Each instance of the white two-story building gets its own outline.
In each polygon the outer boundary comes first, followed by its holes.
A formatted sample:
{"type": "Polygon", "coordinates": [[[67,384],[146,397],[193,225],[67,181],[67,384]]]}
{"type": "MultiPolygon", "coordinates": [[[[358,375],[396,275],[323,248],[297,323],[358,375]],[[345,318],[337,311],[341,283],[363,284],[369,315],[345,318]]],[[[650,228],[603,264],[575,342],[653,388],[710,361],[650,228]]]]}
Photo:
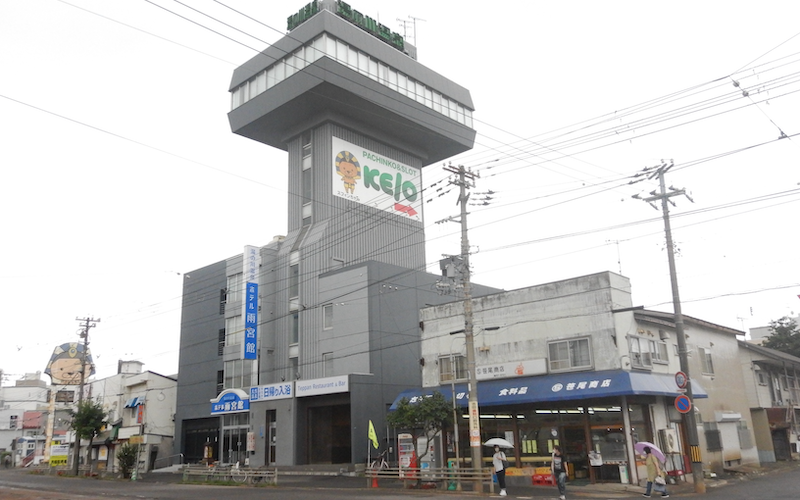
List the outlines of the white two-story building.
{"type": "MultiPolygon", "coordinates": [[[[491,437],[504,437],[516,445],[508,457],[518,471],[548,464],[553,445],[560,444],[571,460],[573,479],[642,483],[645,474],[642,460],[633,449],[637,441],[655,442],[668,455],[667,469],[679,477],[689,470],[687,440],[681,413],[675,408],[675,399],[682,394],[674,377],[680,369],[673,315],[632,307],[630,280],[614,273],[604,272],[473,299],[474,341],[482,442],[491,437]]],[[[743,332],[684,316],[697,428],[703,453],[704,468],[721,470],[725,465],[758,462],[747,400],[743,393],[734,389],[742,377],[736,357],[738,347],[736,335],[743,332]]],[[[420,315],[423,387],[410,389],[397,396],[412,399],[437,390],[456,401],[461,416],[459,428],[460,457],[470,457],[465,408],[468,400],[468,377],[464,333],[464,301],[421,309],[420,315]]],[[[454,458],[456,441],[451,429],[441,445],[448,459],[454,458]]],[[[490,460],[491,450],[484,447],[484,460],[490,460]]]]}

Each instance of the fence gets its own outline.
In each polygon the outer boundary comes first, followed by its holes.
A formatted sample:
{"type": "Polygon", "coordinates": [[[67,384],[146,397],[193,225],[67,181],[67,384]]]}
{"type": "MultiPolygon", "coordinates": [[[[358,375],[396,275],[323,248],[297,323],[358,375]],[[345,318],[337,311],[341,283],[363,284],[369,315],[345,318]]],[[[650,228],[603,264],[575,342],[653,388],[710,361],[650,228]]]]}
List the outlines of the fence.
{"type": "Polygon", "coordinates": [[[493,472],[491,468],[482,468],[478,470],[471,468],[389,468],[383,467],[381,468],[366,468],[364,474],[367,479],[367,487],[379,487],[379,480],[388,480],[401,481],[408,487],[414,483],[421,483],[424,488],[438,488],[456,490],[473,490],[476,482],[480,482],[483,490],[488,484],[488,490],[493,494],[495,487],[493,479],[493,472]]]}
{"type": "Polygon", "coordinates": [[[258,468],[209,466],[202,465],[198,466],[188,466],[183,469],[183,482],[202,480],[205,482],[212,481],[229,481],[250,484],[266,484],[277,485],[278,474],[276,469],[258,468]]]}

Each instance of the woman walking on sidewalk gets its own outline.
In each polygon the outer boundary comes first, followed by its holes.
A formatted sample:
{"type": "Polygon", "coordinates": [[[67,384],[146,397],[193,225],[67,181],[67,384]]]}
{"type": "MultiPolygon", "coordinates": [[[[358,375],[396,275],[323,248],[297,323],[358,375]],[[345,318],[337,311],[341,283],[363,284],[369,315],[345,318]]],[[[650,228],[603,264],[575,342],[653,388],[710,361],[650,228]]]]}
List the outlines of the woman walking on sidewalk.
{"type": "MultiPolygon", "coordinates": [[[[645,462],[647,470],[647,476],[646,491],[642,496],[646,498],[650,498],[654,482],[658,482],[657,479],[661,479],[663,481],[661,465],[659,461],[651,452],[652,451],[649,446],[645,446],[643,450],[646,456],[645,462]]],[[[659,487],[655,488],[662,491],[661,498],[668,498],[669,496],[666,490],[665,480],[663,483],[659,482],[659,487]]]]}

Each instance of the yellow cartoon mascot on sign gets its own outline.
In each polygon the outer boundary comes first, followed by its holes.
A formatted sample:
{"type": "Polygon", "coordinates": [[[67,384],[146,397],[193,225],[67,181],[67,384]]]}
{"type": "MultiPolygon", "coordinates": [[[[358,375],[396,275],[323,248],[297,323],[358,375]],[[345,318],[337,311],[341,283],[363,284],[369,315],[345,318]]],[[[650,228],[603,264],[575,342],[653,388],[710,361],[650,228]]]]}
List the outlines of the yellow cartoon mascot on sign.
{"type": "Polygon", "coordinates": [[[349,151],[342,151],[337,155],[335,163],[337,173],[341,176],[347,193],[353,194],[356,186],[356,180],[361,178],[361,168],[356,158],[349,151]]]}

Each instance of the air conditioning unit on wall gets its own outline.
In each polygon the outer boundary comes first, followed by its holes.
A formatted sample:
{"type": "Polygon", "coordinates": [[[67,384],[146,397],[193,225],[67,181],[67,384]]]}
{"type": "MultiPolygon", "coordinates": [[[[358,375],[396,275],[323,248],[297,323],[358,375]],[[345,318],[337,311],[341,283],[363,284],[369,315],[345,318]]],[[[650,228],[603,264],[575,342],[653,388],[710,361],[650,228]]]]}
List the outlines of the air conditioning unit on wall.
{"type": "Polygon", "coordinates": [[[665,453],[679,453],[680,451],[677,434],[674,429],[662,429],[659,431],[662,450],[665,453]]]}

